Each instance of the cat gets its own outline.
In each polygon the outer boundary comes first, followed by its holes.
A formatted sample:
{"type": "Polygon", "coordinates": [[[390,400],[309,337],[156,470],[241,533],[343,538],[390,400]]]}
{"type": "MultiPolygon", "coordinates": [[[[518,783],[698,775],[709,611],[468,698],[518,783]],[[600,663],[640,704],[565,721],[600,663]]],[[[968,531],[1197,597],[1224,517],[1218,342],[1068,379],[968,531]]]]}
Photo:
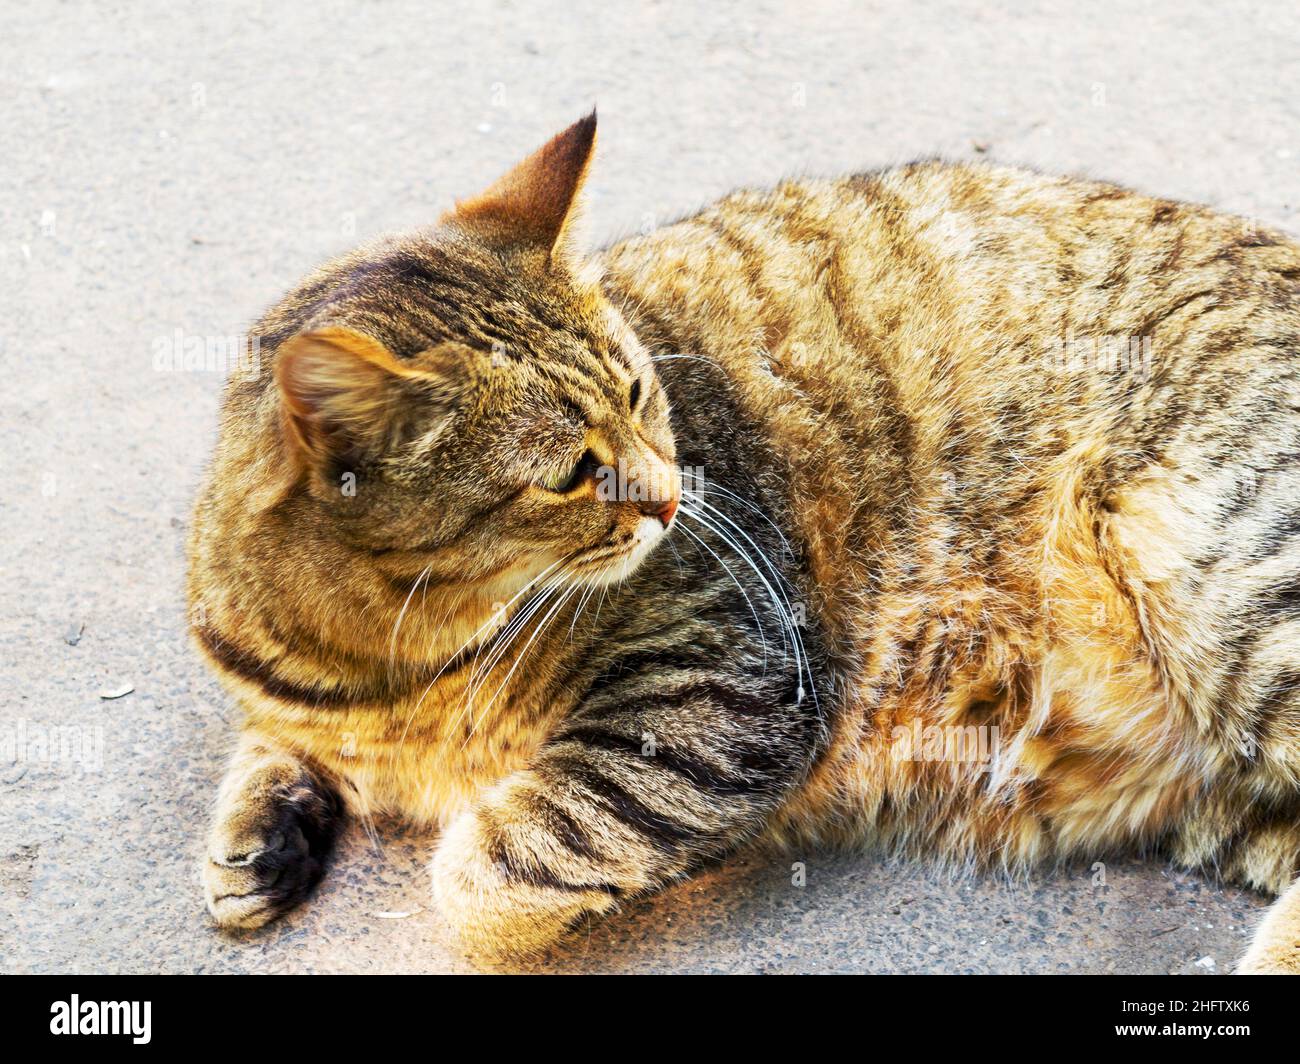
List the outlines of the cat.
{"type": "Polygon", "coordinates": [[[577,924],[682,878],[745,844],[857,846],[997,871],[1141,850],[1278,896],[1239,970],[1300,971],[1300,456],[1300,247],[1281,235],[1211,211],[1098,183],[993,165],[932,162],[732,194],[699,213],[585,256],[575,231],[597,131],[593,112],[428,229],[367,244],[313,272],[256,324],[260,365],[231,379],[190,542],[189,590],[198,646],[245,711],[246,724],[219,794],[203,872],[208,906],[219,926],[255,928],[297,904],[319,880],[344,817],[385,813],[441,829],[431,867],[434,900],[465,950],[489,963],[540,956],[577,924]]]}

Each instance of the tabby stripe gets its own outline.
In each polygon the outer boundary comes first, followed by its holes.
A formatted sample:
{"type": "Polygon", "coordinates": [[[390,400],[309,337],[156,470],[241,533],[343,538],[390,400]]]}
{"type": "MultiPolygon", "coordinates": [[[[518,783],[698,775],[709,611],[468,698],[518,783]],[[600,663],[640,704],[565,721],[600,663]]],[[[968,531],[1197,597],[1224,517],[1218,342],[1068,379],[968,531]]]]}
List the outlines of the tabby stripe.
{"type": "Polygon", "coordinates": [[[341,688],[328,689],[313,685],[304,685],[285,680],[274,673],[274,665],[248,651],[222,639],[206,627],[199,630],[200,641],[215,661],[228,671],[257,686],[267,695],[282,700],[310,704],[317,708],[339,708],[360,700],[360,696],[341,688]]]}
{"type": "Polygon", "coordinates": [[[601,882],[571,883],[560,878],[554,871],[539,865],[521,863],[498,832],[489,846],[489,856],[503,876],[512,883],[523,883],[533,886],[570,893],[595,891],[617,897],[621,890],[617,885],[601,882]]]}
{"type": "MultiPolygon", "coordinates": [[[[398,551],[410,553],[428,553],[438,549],[445,549],[474,534],[478,529],[478,524],[493,514],[509,507],[529,489],[527,484],[497,500],[476,508],[466,508],[461,527],[449,536],[413,544],[391,547],[372,549],[370,553],[374,555],[382,555],[398,551]]],[[[404,599],[410,587],[395,587],[404,599]]],[[[480,579],[497,575],[497,570],[483,575],[480,579]]]]}
{"type": "Polygon", "coordinates": [[[665,768],[685,778],[701,789],[717,795],[741,795],[764,789],[765,785],[732,775],[713,766],[693,759],[669,747],[657,745],[653,755],[642,754],[641,739],[590,726],[563,732],[555,737],[558,742],[571,741],[587,746],[639,759],[648,765],[665,768]]]}
{"type": "MultiPolygon", "coordinates": [[[[1231,664],[1220,687],[1216,708],[1220,714],[1228,711],[1230,697],[1242,695],[1245,679],[1251,672],[1256,649],[1263,634],[1256,628],[1247,628],[1228,644],[1225,658],[1231,657],[1231,664]]],[[[1281,623],[1300,618],[1300,580],[1293,578],[1272,586],[1256,604],[1256,613],[1264,623],[1281,623]]],[[[1282,699],[1297,681],[1295,675],[1287,670],[1274,682],[1255,705],[1270,706],[1282,699]]]]}
{"type": "MultiPolygon", "coordinates": [[[[518,321],[504,322],[485,309],[495,303],[504,302],[503,294],[491,283],[491,279],[466,261],[457,261],[454,269],[477,285],[477,291],[462,304],[446,304],[444,308],[454,316],[448,324],[474,327],[505,344],[507,357],[521,361],[525,353],[514,341],[532,323],[552,332],[573,333],[571,325],[540,306],[528,306],[518,321]],[[488,292],[494,299],[484,298],[488,292]]],[[[407,280],[420,282],[424,287],[422,294],[429,298],[454,283],[450,270],[445,274],[436,273],[425,263],[408,255],[398,255],[390,260],[395,272],[407,280]]],[[[512,309],[525,310],[523,303],[516,302],[512,309]]]]}
{"type": "Polygon", "coordinates": [[[1240,698],[1244,677],[1248,674],[1250,664],[1261,638],[1261,634],[1257,628],[1250,628],[1242,631],[1227,644],[1220,656],[1222,660],[1231,661],[1224,673],[1223,678],[1219,685],[1215,708],[1217,717],[1224,718],[1231,714],[1233,707],[1230,703],[1235,698],[1240,698]]]}
{"type": "Polygon", "coordinates": [[[1260,561],[1273,557],[1287,545],[1300,536],[1300,512],[1293,512],[1282,519],[1281,523],[1271,526],[1257,544],[1253,553],[1253,560],[1260,561]]]}
{"type": "Polygon", "coordinates": [[[733,687],[716,680],[696,682],[671,691],[671,704],[679,704],[689,698],[704,697],[728,712],[738,716],[764,716],[770,714],[774,707],[783,701],[794,702],[795,690],[800,684],[797,677],[790,682],[785,698],[770,691],[747,691],[733,687]]]}
{"type": "Polygon", "coordinates": [[[1261,704],[1273,708],[1287,704],[1300,693],[1300,668],[1291,668],[1284,671],[1271,685],[1261,700],[1261,704]]]}
{"type": "Polygon", "coordinates": [[[582,857],[590,859],[597,859],[601,856],[584,829],[563,809],[547,799],[538,797],[535,807],[555,837],[571,851],[582,857]]]}
{"type": "Polygon", "coordinates": [[[1190,293],[1154,314],[1147,317],[1134,335],[1146,336],[1154,333],[1157,328],[1168,323],[1170,319],[1196,301],[1202,299],[1210,299],[1212,302],[1197,312],[1202,314],[1222,306],[1222,302],[1213,302],[1224,295],[1222,288],[1216,288],[1190,293]]]}
{"type": "Polygon", "coordinates": [[[671,852],[682,844],[695,838],[698,832],[648,807],[617,783],[604,775],[592,770],[591,766],[580,762],[570,767],[570,775],[596,798],[608,813],[662,849],[671,852]]]}
{"type": "Polygon", "coordinates": [[[1278,613],[1290,618],[1300,613],[1300,578],[1290,576],[1288,579],[1268,589],[1257,605],[1257,609],[1271,619],[1275,619],[1278,613]]]}
{"type": "MultiPolygon", "coordinates": [[[[1300,668],[1290,667],[1282,670],[1265,689],[1253,707],[1253,712],[1250,716],[1251,736],[1256,753],[1262,745],[1262,735],[1267,733],[1268,723],[1300,696],[1300,668]]],[[[1239,681],[1233,687],[1238,690],[1242,687],[1239,681]]]]}
{"type": "MultiPolygon", "coordinates": [[[[670,708],[680,706],[688,702],[706,700],[735,716],[747,717],[770,716],[782,700],[769,692],[749,692],[729,686],[716,679],[689,681],[681,686],[633,697],[617,703],[614,708],[620,711],[633,711],[644,708],[670,708]]],[[[788,700],[793,703],[793,689],[788,700]]]]}
{"type": "Polygon", "coordinates": [[[672,325],[653,308],[641,304],[634,307],[625,307],[625,314],[641,342],[646,346],[652,357],[656,354],[672,354],[685,353],[687,348],[682,341],[681,334],[677,333],[672,325]]]}
{"type": "Polygon", "coordinates": [[[624,350],[617,345],[608,345],[602,345],[600,354],[605,358],[616,362],[633,374],[636,372],[630,358],[624,350]]]}
{"type": "Polygon", "coordinates": [[[717,661],[711,662],[701,661],[695,648],[684,648],[679,645],[642,649],[630,653],[607,664],[588,686],[588,693],[593,692],[620,679],[630,679],[648,671],[706,669],[716,666],[717,661]]]}
{"type": "Polygon", "coordinates": [[[362,289],[366,280],[373,274],[385,272],[385,260],[359,264],[350,271],[335,271],[322,278],[301,293],[302,306],[280,326],[259,334],[264,347],[273,349],[302,330],[323,308],[362,289]]]}
{"type": "MultiPolygon", "coordinates": [[[[199,628],[199,640],[214,660],[228,671],[257,686],[268,696],[284,701],[306,704],[318,709],[337,709],[365,702],[393,702],[409,692],[409,688],[398,687],[387,681],[361,688],[325,688],[318,685],[300,684],[275,675],[275,664],[222,638],[208,627],[199,628]]],[[[465,647],[443,666],[428,666],[422,674],[412,677],[412,683],[425,683],[434,675],[449,675],[473,662],[478,647],[465,647]]]]}
{"type": "MultiPolygon", "coordinates": [[[[465,583],[464,573],[441,576],[435,576],[422,570],[414,574],[396,575],[385,573],[379,574],[386,584],[404,603],[412,591],[412,584],[416,582],[419,593],[425,594],[432,588],[451,586],[463,587],[465,583]]],[[[417,548],[379,548],[372,552],[376,557],[402,550],[415,552],[417,548]]],[[[431,545],[420,549],[432,549],[431,545]]]]}

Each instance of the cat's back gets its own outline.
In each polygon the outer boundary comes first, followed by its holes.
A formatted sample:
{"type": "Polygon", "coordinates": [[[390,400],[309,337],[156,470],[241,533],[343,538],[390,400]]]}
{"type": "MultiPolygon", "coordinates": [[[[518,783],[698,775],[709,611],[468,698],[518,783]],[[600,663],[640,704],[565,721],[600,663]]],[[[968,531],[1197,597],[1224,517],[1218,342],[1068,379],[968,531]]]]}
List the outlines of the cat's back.
{"type": "MultiPolygon", "coordinates": [[[[1110,184],[990,165],[924,162],[836,179],[791,180],[764,191],[741,190],[691,217],[609,248],[603,257],[609,291],[624,304],[641,337],[662,355],[702,356],[722,369],[695,387],[732,397],[803,476],[869,456],[894,495],[902,465],[948,471],[975,485],[1002,482],[1008,464],[1041,462],[1072,448],[1093,446],[1113,483],[1136,469],[1123,455],[1152,455],[1176,441],[1195,409],[1227,425],[1255,386],[1283,404],[1289,394],[1280,369],[1293,356],[1300,329],[1300,246],[1281,234],[1199,206],[1157,199],[1110,184]]],[[[843,497],[846,470],[833,467],[843,497]]],[[[686,370],[667,359],[665,376],[686,370]]]]}
{"type": "Polygon", "coordinates": [[[1005,355],[1011,339],[1023,347],[1047,335],[1158,324],[1170,308],[1151,302],[1163,292],[1218,280],[1240,289],[1251,275],[1272,271],[1293,282],[1300,247],[1248,219],[1223,215],[1201,206],[1156,198],[1106,182],[1049,175],[1013,167],[929,161],[839,178],[787,180],[770,189],[736,191],[698,213],[611,246],[602,255],[611,290],[630,299],[652,337],[725,355],[736,348],[769,361],[804,354],[826,364],[830,351],[802,352],[797,343],[810,332],[824,340],[832,323],[851,341],[888,340],[894,349],[917,343],[934,350],[958,328],[1005,341],[987,355],[1005,355]],[[840,320],[812,320],[823,311],[840,320]]]}

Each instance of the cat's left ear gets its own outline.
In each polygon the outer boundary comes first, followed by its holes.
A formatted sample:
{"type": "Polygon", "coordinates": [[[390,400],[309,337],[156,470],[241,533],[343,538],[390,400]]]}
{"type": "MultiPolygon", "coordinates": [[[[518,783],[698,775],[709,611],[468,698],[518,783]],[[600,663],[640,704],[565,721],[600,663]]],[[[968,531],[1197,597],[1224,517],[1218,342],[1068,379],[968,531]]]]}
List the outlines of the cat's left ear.
{"type": "Polygon", "coordinates": [[[480,234],[493,243],[543,249],[551,259],[564,257],[580,207],[581,191],[594,151],[597,121],[595,111],[564,130],[474,198],[459,202],[450,217],[480,234]]]}
{"type": "Polygon", "coordinates": [[[284,343],[275,355],[275,374],[290,465],[319,477],[328,474],[341,459],[369,457],[390,453],[417,433],[428,433],[445,421],[454,406],[460,386],[457,359],[466,349],[456,344],[444,344],[401,361],[378,340],[347,327],[326,327],[299,334],[284,343]]]}

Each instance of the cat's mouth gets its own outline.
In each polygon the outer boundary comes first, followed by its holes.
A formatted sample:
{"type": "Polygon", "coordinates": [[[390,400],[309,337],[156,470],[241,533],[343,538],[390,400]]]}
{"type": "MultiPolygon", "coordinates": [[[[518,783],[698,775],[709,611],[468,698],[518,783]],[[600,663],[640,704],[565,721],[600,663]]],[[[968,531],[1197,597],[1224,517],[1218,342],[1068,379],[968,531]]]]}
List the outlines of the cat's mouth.
{"type": "Polygon", "coordinates": [[[605,538],[594,547],[588,548],[571,563],[570,574],[573,579],[587,582],[597,586],[611,586],[625,580],[641,564],[657,544],[666,536],[668,529],[658,519],[642,518],[634,528],[605,538]]]}

